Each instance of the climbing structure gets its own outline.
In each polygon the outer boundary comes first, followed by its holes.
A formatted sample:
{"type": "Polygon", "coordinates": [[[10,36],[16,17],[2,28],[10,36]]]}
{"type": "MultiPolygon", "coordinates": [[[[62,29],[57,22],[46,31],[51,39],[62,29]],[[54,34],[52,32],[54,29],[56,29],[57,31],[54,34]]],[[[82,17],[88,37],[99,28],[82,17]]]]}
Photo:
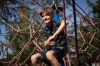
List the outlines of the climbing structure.
{"type": "MultiPolygon", "coordinates": [[[[99,66],[100,64],[100,39],[97,38],[100,38],[100,29],[97,24],[99,24],[100,22],[100,20],[99,20],[89,17],[87,13],[73,0],[62,0],[61,4],[58,3],[58,0],[51,0],[52,3],[49,3],[49,7],[51,7],[55,10],[55,14],[56,14],[55,20],[62,19],[64,19],[64,21],[68,21],[71,25],[67,25],[69,26],[65,28],[67,41],[67,52],[64,58],[65,66],[82,66],[80,65],[88,66],[92,66],[91,64],[95,63],[95,66],[97,65],[99,66]],[[69,16],[66,16],[67,10],[68,10],[73,13],[69,16]],[[82,13],[76,8],[77,6],[82,12],[82,13]],[[80,18],[78,22],[77,23],[76,18],[80,18]],[[72,7],[71,10],[68,6],[72,7]],[[85,15],[85,16],[83,15],[84,13],[85,15]],[[73,17],[73,21],[72,19],[73,17]],[[95,52],[96,50],[96,54],[95,52]]],[[[41,29],[43,25],[43,22],[39,22],[38,21],[38,20],[42,21],[39,15],[39,13],[35,15],[35,16],[33,20],[34,21],[30,20],[21,10],[15,7],[13,9],[17,11],[18,14],[21,14],[22,17],[30,23],[28,23],[24,24],[29,26],[27,27],[22,28],[24,29],[19,30],[18,27],[15,26],[10,23],[9,22],[8,20],[2,17],[0,19],[4,25],[6,25],[8,30],[13,34],[12,37],[14,38],[9,37],[10,41],[11,42],[7,42],[7,45],[6,43],[5,48],[2,48],[2,54],[1,61],[0,63],[6,66],[24,66],[31,66],[31,64],[29,65],[27,64],[30,63],[30,59],[31,55],[37,52],[42,51],[43,46],[41,46],[42,42],[42,38],[41,40],[37,37],[42,35],[41,33],[41,29]],[[19,48],[15,48],[19,50],[17,52],[16,50],[14,57],[12,53],[12,57],[9,59],[7,59],[9,52],[13,52],[15,46],[22,46],[19,48]],[[23,39],[25,38],[23,36],[29,37],[27,39],[23,39]],[[17,44],[17,40],[18,41],[19,41],[18,43],[24,43],[22,44],[17,44]],[[4,59],[4,56],[7,55],[6,59],[4,59]],[[25,53],[26,51],[30,53],[26,54],[25,53]],[[38,22],[38,26],[36,25],[37,23],[38,22]],[[24,59],[22,59],[23,57],[24,55],[24,59]],[[11,49],[13,50],[8,50],[11,49]],[[15,45],[16,44],[18,45],[15,45]]],[[[43,6],[39,5],[38,0],[36,0],[31,1],[38,7],[40,8],[40,11],[47,6],[48,1],[44,1],[46,2],[42,5],[43,6]]],[[[46,64],[44,63],[40,66],[46,66],[46,64]]],[[[6,4],[11,2],[8,0],[6,4]]],[[[9,36],[8,34],[7,36],[9,36]]],[[[2,44],[1,42],[0,44],[2,44]]],[[[2,45],[1,47],[3,47],[2,45]]]]}

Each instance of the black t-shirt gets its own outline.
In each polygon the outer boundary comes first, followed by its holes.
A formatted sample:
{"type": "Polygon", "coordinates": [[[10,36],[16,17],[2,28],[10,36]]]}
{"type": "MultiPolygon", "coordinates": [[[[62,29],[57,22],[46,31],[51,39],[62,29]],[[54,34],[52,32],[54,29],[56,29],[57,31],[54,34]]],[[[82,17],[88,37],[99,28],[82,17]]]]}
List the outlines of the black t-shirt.
{"type": "MultiPolygon", "coordinates": [[[[46,40],[55,33],[58,28],[60,25],[60,21],[53,21],[53,22],[52,26],[48,27],[49,26],[45,26],[43,29],[43,32],[44,40],[46,40]]],[[[54,46],[53,47],[65,46],[66,44],[66,37],[63,29],[57,36],[55,42],[54,46]]]]}

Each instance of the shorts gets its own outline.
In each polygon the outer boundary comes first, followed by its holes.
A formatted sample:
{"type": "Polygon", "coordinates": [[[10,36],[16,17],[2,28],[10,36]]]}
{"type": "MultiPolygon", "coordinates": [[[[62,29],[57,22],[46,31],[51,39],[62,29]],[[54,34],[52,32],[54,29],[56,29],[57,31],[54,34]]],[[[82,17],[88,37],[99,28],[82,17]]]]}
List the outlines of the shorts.
{"type": "MultiPolygon", "coordinates": [[[[54,51],[57,57],[56,57],[59,62],[59,63],[64,64],[63,60],[63,56],[64,57],[66,52],[66,48],[63,46],[59,46],[61,47],[57,47],[52,49],[50,49],[54,51]]],[[[47,64],[51,66],[50,62],[49,61],[46,57],[46,53],[51,50],[47,50],[49,51],[43,51],[39,53],[41,54],[43,58],[42,61],[47,64]]]]}

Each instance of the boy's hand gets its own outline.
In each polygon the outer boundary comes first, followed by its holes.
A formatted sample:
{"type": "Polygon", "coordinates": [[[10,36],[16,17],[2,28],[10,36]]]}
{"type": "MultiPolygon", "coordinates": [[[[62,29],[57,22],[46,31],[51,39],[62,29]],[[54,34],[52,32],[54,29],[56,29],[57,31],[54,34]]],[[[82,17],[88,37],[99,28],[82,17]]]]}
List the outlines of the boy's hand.
{"type": "Polygon", "coordinates": [[[55,36],[51,36],[47,39],[46,43],[47,41],[47,44],[50,44],[51,41],[55,39],[55,36]]]}
{"type": "Polygon", "coordinates": [[[50,36],[47,40],[47,42],[46,40],[47,45],[54,44],[55,38],[55,36],[50,36]]]}
{"type": "Polygon", "coordinates": [[[48,46],[47,41],[44,41],[44,46],[48,46]]]}
{"type": "Polygon", "coordinates": [[[54,38],[54,36],[50,36],[46,41],[44,41],[45,46],[53,45],[54,43],[55,36],[54,38]],[[52,42],[52,40],[53,40],[53,41],[52,42]]]}

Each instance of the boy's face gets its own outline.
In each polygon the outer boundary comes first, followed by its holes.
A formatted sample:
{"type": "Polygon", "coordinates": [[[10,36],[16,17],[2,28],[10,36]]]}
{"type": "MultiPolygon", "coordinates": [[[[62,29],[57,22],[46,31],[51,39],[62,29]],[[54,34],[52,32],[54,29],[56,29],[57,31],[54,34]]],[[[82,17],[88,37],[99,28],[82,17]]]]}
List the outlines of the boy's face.
{"type": "Polygon", "coordinates": [[[53,18],[53,14],[48,14],[44,13],[42,16],[42,21],[43,19],[44,23],[48,24],[52,22],[53,18]]]}

